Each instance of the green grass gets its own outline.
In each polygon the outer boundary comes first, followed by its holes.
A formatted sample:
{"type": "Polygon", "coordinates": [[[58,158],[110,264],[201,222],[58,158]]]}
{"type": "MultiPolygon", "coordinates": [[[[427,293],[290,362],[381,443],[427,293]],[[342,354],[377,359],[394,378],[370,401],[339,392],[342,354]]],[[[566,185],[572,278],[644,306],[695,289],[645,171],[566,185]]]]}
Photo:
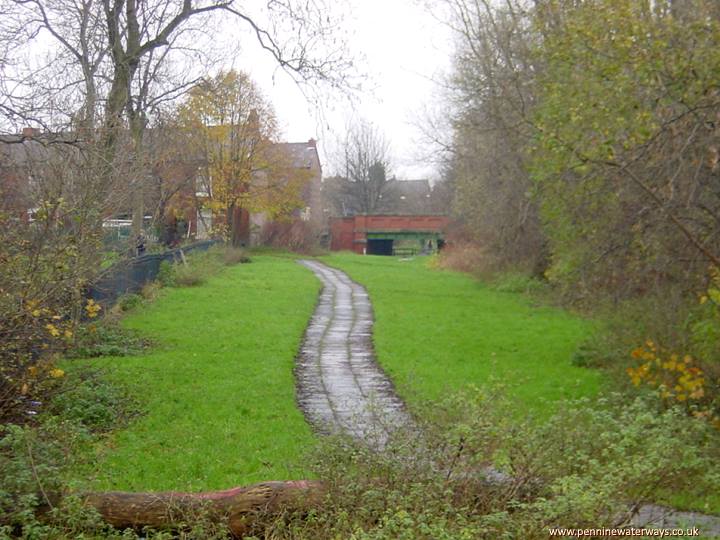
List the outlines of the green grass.
{"type": "Polygon", "coordinates": [[[374,341],[378,360],[395,382],[399,392],[411,405],[428,398],[435,399],[469,385],[482,385],[494,381],[506,384],[521,409],[547,415],[547,401],[595,394],[603,381],[600,372],[572,366],[570,360],[578,345],[592,330],[590,323],[559,309],[531,305],[531,300],[521,294],[499,292],[464,274],[431,269],[426,266],[427,257],[404,262],[398,258],[333,254],[321,260],[344,271],[368,289],[375,313],[374,341]]]}
{"type": "Polygon", "coordinates": [[[289,259],[257,255],[251,264],[232,266],[200,287],[168,289],[156,302],[131,313],[122,321],[126,328],[137,329],[158,345],[146,355],[123,357],[107,357],[92,361],[91,365],[111,369],[108,375],[126,384],[140,398],[147,414],[122,431],[116,432],[100,451],[94,471],[84,471],[95,489],[134,490],[212,490],[271,479],[291,479],[305,476],[298,460],[315,439],[295,403],[293,365],[304,329],[316,302],[319,284],[310,272],[289,259]]]}
{"type": "MultiPolygon", "coordinates": [[[[375,313],[374,342],[378,360],[394,381],[399,392],[410,406],[422,404],[427,398],[436,399],[471,385],[480,386],[495,382],[505,385],[511,397],[517,401],[519,412],[529,411],[541,418],[547,418],[553,410],[552,402],[560,399],[594,395],[608,382],[601,372],[572,365],[571,358],[578,346],[593,330],[592,323],[560,309],[537,305],[525,294],[497,291],[507,287],[508,280],[503,277],[499,287],[485,284],[461,273],[427,268],[427,257],[406,261],[390,257],[361,256],[343,253],[321,258],[325,263],[341,269],[368,289],[375,313]]],[[[720,513],[720,497],[714,494],[698,494],[683,492],[661,497],[660,502],[682,509],[720,513]]]]}
{"type": "MultiPolygon", "coordinates": [[[[319,284],[312,274],[286,254],[254,254],[252,264],[230,267],[200,287],[167,289],[155,303],[132,311],[122,324],[149,337],[157,346],[146,354],[127,357],[107,357],[89,362],[94,366],[109,368],[111,376],[133,388],[148,414],[114,435],[99,451],[94,469],[80,472],[89,488],[122,490],[211,490],[272,479],[302,478],[308,475],[300,460],[315,440],[295,403],[292,370],[301,337],[316,302],[319,284]]],[[[522,412],[531,411],[545,418],[556,399],[594,395],[604,382],[600,372],[571,365],[570,360],[579,343],[592,331],[592,323],[559,309],[536,305],[524,294],[501,292],[464,274],[427,268],[424,257],[405,262],[394,258],[334,254],[320,259],[343,270],[369,290],[375,314],[374,341],[379,360],[411,407],[471,385],[484,385],[495,381],[505,384],[522,412]]],[[[678,505],[700,509],[699,499],[692,497],[678,505]]]]}

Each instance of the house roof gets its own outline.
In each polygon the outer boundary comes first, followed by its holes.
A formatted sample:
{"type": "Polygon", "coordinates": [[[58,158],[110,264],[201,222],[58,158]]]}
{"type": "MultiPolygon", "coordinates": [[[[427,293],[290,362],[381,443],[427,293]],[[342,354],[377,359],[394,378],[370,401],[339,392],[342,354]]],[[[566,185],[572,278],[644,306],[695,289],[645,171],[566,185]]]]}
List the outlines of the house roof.
{"type": "Polygon", "coordinates": [[[30,137],[21,135],[0,135],[0,158],[4,161],[0,165],[7,166],[21,166],[31,163],[38,164],[51,158],[56,158],[60,156],[66,156],[78,152],[78,148],[81,144],[74,135],[61,134],[57,135],[47,135],[43,134],[30,137]]]}
{"type": "Polygon", "coordinates": [[[293,167],[313,169],[314,167],[321,171],[320,159],[317,151],[316,142],[313,138],[305,142],[285,142],[275,143],[274,146],[285,152],[291,157],[293,167]]]}
{"type": "Polygon", "coordinates": [[[398,194],[399,195],[404,196],[423,197],[431,193],[431,187],[429,181],[426,179],[421,179],[419,180],[397,180],[392,185],[398,194]]]}

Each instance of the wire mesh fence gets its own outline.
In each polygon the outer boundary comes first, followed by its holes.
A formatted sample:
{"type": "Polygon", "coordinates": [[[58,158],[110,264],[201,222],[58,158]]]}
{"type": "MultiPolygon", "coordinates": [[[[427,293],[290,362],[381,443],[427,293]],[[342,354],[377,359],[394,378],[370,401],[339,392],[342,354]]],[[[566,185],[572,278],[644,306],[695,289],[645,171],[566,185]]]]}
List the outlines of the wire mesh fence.
{"type": "Polygon", "coordinates": [[[106,306],[114,304],[121,295],[139,292],[145,284],[156,279],[163,261],[172,262],[180,261],[183,255],[193,251],[204,251],[218,242],[214,240],[206,240],[157,254],[147,254],[137,257],[122,260],[114,264],[103,272],[88,288],[86,297],[106,306]]]}

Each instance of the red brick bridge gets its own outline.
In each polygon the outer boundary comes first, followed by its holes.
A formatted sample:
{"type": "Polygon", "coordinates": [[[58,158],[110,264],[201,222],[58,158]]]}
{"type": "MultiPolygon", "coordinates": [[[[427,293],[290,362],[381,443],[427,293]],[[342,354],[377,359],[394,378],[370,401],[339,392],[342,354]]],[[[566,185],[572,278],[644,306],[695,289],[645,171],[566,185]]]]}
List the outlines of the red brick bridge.
{"type": "Polygon", "coordinates": [[[444,244],[444,236],[449,223],[449,217],[441,215],[357,215],[353,217],[341,218],[330,218],[331,250],[350,250],[360,254],[393,255],[412,255],[422,252],[434,252],[444,244]]]}

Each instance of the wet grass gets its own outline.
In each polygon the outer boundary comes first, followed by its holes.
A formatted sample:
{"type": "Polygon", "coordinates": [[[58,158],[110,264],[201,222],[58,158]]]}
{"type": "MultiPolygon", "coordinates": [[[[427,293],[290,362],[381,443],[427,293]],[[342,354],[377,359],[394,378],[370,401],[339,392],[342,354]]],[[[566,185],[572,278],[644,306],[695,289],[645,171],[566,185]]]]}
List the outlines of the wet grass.
{"type": "Polygon", "coordinates": [[[521,294],[500,292],[464,274],[427,268],[428,257],[406,261],[393,257],[361,256],[343,253],[321,258],[326,263],[346,271],[353,279],[367,287],[375,313],[374,342],[379,361],[395,382],[399,392],[410,404],[438,398],[471,385],[481,386],[490,383],[503,383],[517,400],[520,409],[546,415],[553,400],[596,394],[603,378],[598,372],[573,366],[570,360],[579,343],[591,330],[590,323],[559,309],[534,305],[529,298],[521,294]]]}
{"type": "Polygon", "coordinates": [[[106,357],[83,363],[110,369],[109,376],[129,385],[142,402],[146,415],[115,434],[99,452],[94,470],[81,472],[96,489],[131,490],[213,490],[271,479],[303,478],[307,472],[297,466],[301,456],[315,439],[295,403],[293,368],[295,354],[316,301],[319,284],[310,272],[290,259],[256,255],[251,264],[232,266],[199,287],[166,289],[157,301],[130,313],[121,324],[150,338],[157,346],[144,355],[120,357],[106,357]]]}
{"type": "MultiPolygon", "coordinates": [[[[541,419],[547,419],[554,409],[553,402],[560,399],[595,395],[609,384],[600,371],[571,365],[571,356],[592,330],[592,323],[562,310],[537,304],[525,294],[499,291],[464,274],[428,268],[429,258],[419,258],[409,261],[388,257],[361,256],[343,253],[321,258],[325,263],[343,270],[368,289],[375,313],[374,340],[378,360],[394,381],[399,392],[410,406],[422,404],[426,399],[439,399],[462,388],[498,383],[506,386],[508,395],[517,402],[517,412],[531,412],[541,419]]],[[[714,494],[677,491],[658,495],[658,502],[682,509],[720,514],[720,499],[714,494]]]]}

